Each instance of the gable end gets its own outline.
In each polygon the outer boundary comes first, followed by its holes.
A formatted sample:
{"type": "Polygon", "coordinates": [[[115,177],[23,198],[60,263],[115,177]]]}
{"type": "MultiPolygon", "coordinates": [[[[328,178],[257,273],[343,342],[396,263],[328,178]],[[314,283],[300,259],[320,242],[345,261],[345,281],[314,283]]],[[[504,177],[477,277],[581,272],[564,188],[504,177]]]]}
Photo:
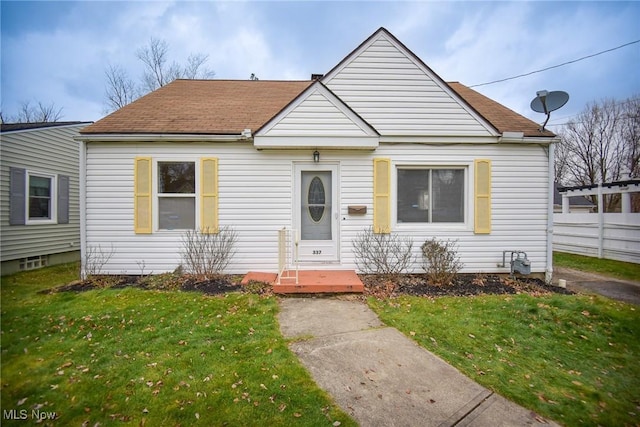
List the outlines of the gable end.
{"type": "Polygon", "coordinates": [[[421,60],[385,29],[381,28],[323,77],[322,82],[356,112],[379,131],[382,136],[498,136],[499,132],[483,117],[477,113],[474,109],[421,60]]]}
{"type": "Polygon", "coordinates": [[[379,135],[377,131],[325,86],[321,82],[316,82],[306,90],[279,113],[256,132],[254,138],[254,144],[257,149],[270,148],[322,148],[375,149],[378,145],[379,135]]]}

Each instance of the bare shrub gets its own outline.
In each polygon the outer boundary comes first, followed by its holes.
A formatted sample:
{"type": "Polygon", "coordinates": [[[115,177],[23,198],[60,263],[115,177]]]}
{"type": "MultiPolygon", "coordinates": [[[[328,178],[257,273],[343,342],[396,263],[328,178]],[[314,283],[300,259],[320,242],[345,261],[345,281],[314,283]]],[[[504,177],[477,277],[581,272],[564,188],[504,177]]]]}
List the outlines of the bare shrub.
{"type": "Polygon", "coordinates": [[[421,246],[424,264],[423,267],[427,274],[431,283],[438,285],[446,285],[451,284],[457,273],[462,269],[463,265],[457,253],[457,241],[440,241],[435,238],[428,240],[421,246]]]}
{"type": "Polygon", "coordinates": [[[366,274],[373,274],[396,275],[401,273],[410,267],[413,261],[412,251],[413,245],[413,240],[409,237],[402,237],[398,235],[390,234],[382,234],[374,233],[372,227],[370,227],[357,234],[353,242],[353,252],[355,256],[355,261],[359,270],[366,274]]]}
{"type": "Polygon", "coordinates": [[[224,226],[219,229],[218,233],[208,233],[208,230],[190,230],[185,233],[182,238],[183,249],[181,254],[183,262],[183,267],[186,273],[194,274],[199,277],[208,279],[222,273],[228,265],[235,253],[235,245],[237,241],[237,233],[232,227],[224,226]]]}
{"type": "Polygon", "coordinates": [[[113,256],[115,252],[113,245],[112,244],[109,250],[104,249],[99,245],[95,246],[87,246],[87,247],[82,257],[81,273],[83,278],[89,278],[101,274],[103,268],[113,256]]]}

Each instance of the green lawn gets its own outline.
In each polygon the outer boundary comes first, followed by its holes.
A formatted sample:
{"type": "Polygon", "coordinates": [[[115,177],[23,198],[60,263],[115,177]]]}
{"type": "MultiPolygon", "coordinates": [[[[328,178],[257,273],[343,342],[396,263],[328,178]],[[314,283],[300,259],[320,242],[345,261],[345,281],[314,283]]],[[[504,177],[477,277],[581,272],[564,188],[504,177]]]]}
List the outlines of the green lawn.
{"type": "Polygon", "coordinates": [[[1,357],[3,425],[24,425],[24,420],[8,420],[11,409],[15,418],[56,412],[58,425],[162,425],[332,425],[336,420],[345,426],[356,424],[334,404],[328,395],[318,388],[294,355],[289,350],[279,331],[276,318],[278,308],[276,298],[236,293],[221,297],[209,297],[197,293],[148,291],[137,289],[108,289],[79,293],[37,294],[38,290],[69,282],[77,271],[73,265],[64,265],[2,278],[1,293],[2,314],[1,357]]]}
{"type": "Polygon", "coordinates": [[[554,252],[553,257],[553,262],[555,267],[563,267],[616,277],[620,279],[636,281],[640,281],[640,264],[584,256],[560,252],[554,252]]]}
{"type": "MultiPolygon", "coordinates": [[[[161,425],[330,425],[339,420],[342,426],[354,424],[311,379],[280,334],[276,320],[277,300],[250,294],[230,294],[223,297],[209,297],[197,293],[149,291],[137,289],[108,289],[79,293],[37,294],[40,290],[71,281],[78,270],[75,265],[63,265],[2,278],[1,293],[2,425],[22,425],[24,421],[7,419],[12,409],[14,417],[57,414],[59,425],[161,425]]],[[[640,410],[640,309],[597,296],[543,296],[516,295],[434,299],[411,297],[368,302],[386,324],[396,327],[486,387],[549,418],[566,425],[636,426],[640,410]]]]}
{"type": "Polygon", "coordinates": [[[369,304],[386,324],[397,328],[481,384],[514,401],[564,425],[636,426],[640,417],[640,310],[633,306],[596,296],[573,296],[557,295],[538,297],[523,294],[512,296],[449,297],[433,299],[411,297],[383,300],[369,299],[369,304]]]}

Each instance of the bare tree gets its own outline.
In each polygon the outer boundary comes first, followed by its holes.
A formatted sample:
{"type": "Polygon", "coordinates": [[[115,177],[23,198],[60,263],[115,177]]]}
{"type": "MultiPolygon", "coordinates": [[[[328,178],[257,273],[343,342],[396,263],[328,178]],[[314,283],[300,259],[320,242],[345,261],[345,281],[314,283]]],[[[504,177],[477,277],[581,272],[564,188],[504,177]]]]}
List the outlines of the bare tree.
{"type": "Polygon", "coordinates": [[[107,112],[121,108],[141,96],[159,88],[178,78],[189,79],[212,78],[215,73],[205,66],[209,56],[201,53],[189,55],[186,63],[183,67],[175,61],[170,61],[169,54],[169,46],[167,42],[161,39],[151,38],[146,46],[139,48],[136,52],[136,57],[144,64],[144,70],[138,85],[130,78],[126,70],[119,66],[109,65],[105,72],[107,78],[106,95],[106,104],[107,112]]]}
{"type": "Polygon", "coordinates": [[[626,102],[621,123],[621,128],[622,137],[625,142],[625,147],[623,160],[624,164],[623,169],[633,177],[637,178],[640,177],[640,96],[631,99],[626,102]]]}
{"type": "Polygon", "coordinates": [[[18,113],[12,116],[6,116],[4,113],[0,114],[0,120],[4,123],[29,123],[52,122],[58,122],[62,117],[63,108],[56,107],[55,103],[45,104],[40,101],[37,102],[37,105],[32,105],[30,101],[23,101],[20,106],[18,113]]]}
{"type": "Polygon", "coordinates": [[[567,143],[556,144],[555,150],[554,173],[554,182],[559,183],[567,183],[571,182],[570,175],[570,168],[569,161],[571,153],[567,143]]]}
{"type": "Polygon", "coordinates": [[[163,86],[179,77],[180,73],[180,66],[174,61],[169,65],[167,65],[168,57],[168,45],[166,41],[158,39],[150,38],[149,45],[138,49],[137,54],[138,59],[142,61],[145,66],[145,70],[143,76],[143,88],[147,93],[163,86]]]}
{"type": "Polygon", "coordinates": [[[106,96],[107,107],[106,112],[113,111],[123,107],[137,98],[137,90],[134,82],[123,68],[119,66],[110,64],[105,72],[105,75],[107,79],[106,96]]]}
{"type": "MultiPolygon", "coordinates": [[[[562,141],[556,151],[555,178],[563,184],[576,185],[590,185],[619,180],[625,172],[630,172],[632,176],[639,176],[640,132],[640,97],[636,96],[621,102],[610,99],[588,104],[585,109],[566,125],[560,133],[562,141]]],[[[613,211],[619,203],[619,195],[605,197],[605,211],[613,211]]]]}
{"type": "Polygon", "coordinates": [[[187,63],[183,69],[180,78],[189,79],[202,79],[209,78],[213,77],[215,73],[211,70],[204,66],[208,59],[208,55],[200,54],[191,54],[187,59],[187,63]]]}

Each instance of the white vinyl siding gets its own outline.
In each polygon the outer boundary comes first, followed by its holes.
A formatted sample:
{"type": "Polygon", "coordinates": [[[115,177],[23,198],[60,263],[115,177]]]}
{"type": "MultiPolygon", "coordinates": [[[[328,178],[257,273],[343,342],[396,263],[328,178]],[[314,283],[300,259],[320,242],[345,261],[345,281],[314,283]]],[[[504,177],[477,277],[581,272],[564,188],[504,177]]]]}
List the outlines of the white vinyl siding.
{"type": "Polygon", "coordinates": [[[406,136],[411,135],[430,136],[435,135],[478,136],[488,136],[492,134],[489,127],[475,114],[457,98],[451,90],[443,87],[433,74],[415,61],[411,56],[381,33],[353,57],[323,80],[324,84],[378,131],[382,136],[406,136]]]}
{"type": "MultiPolygon", "coordinates": [[[[91,247],[114,248],[116,252],[105,269],[110,273],[115,274],[125,271],[130,274],[140,274],[137,262],[145,261],[145,270],[157,273],[174,270],[179,264],[183,232],[178,230],[158,230],[148,235],[135,235],[133,231],[133,158],[142,155],[153,158],[153,162],[172,161],[192,161],[197,158],[218,157],[219,226],[231,225],[239,234],[237,253],[229,270],[239,272],[251,270],[269,270],[277,268],[277,230],[286,225],[291,226],[291,155],[284,154],[276,156],[258,152],[248,143],[202,144],[106,144],[89,143],[87,149],[87,245],[91,247]]],[[[298,157],[308,160],[301,152],[298,157]]]]}
{"type": "MultiPolygon", "coordinates": [[[[156,161],[191,161],[195,158],[214,157],[218,159],[219,226],[233,226],[238,233],[237,252],[228,268],[229,273],[277,270],[277,231],[285,226],[292,227],[294,161],[311,161],[312,151],[306,150],[258,151],[248,143],[200,144],[141,143],[109,144],[89,143],[87,150],[87,245],[108,251],[113,246],[115,254],[104,269],[109,273],[141,274],[139,265],[144,262],[146,272],[158,273],[173,270],[179,265],[182,231],[159,231],[149,235],[136,235],[133,230],[133,161],[136,156],[150,156],[156,161]]],[[[547,190],[548,176],[546,151],[539,145],[508,145],[504,144],[476,145],[455,144],[449,145],[383,144],[374,152],[339,150],[321,150],[321,162],[339,162],[338,190],[339,208],[340,264],[313,265],[313,268],[355,268],[351,242],[357,233],[373,224],[373,158],[384,157],[391,159],[393,175],[398,165],[422,163],[432,165],[464,165],[468,166],[466,199],[467,219],[466,224],[403,224],[399,228],[393,220],[393,233],[411,236],[415,243],[415,271],[421,271],[420,244],[431,237],[457,239],[465,272],[505,272],[497,267],[504,250],[522,250],[527,252],[534,272],[544,272],[546,264],[547,190]],[[473,228],[473,165],[476,158],[492,159],[492,232],[486,235],[475,235],[473,228]],[[367,215],[348,215],[349,205],[363,205],[367,207],[367,215]]],[[[395,185],[392,177],[392,207],[396,203],[395,185]]]]}
{"type": "Polygon", "coordinates": [[[339,148],[354,149],[375,149],[378,145],[379,134],[367,123],[320,83],[316,82],[297,99],[260,129],[254,136],[254,146],[259,149],[290,149],[294,148],[333,149],[339,148]]]}
{"type": "MultiPolygon", "coordinates": [[[[72,140],[86,124],[78,124],[10,132],[3,132],[1,136],[1,145],[0,191],[2,203],[0,203],[0,221],[2,241],[1,250],[1,261],[6,261],[52,254],[77,251],[80,249],[79,178],[79,142],[72,140]],[[63,224],[52,221],[48,224],[28,225],[9,225],[9,192],[10,170],[13,167],[52,177],[68,176],[68,192],[67,196],[69,201],[68,222],[63,224]]],[[[54,196],[52,215],[58,214],[55,208],[56,201],[54,196]]],[[[55,181],[53,185],[60,185],[55,181]]]]}
{"type": "Polygon", "coordinates": [[[338,107],[319,92],[310,93],[310,95],[271,128],[265,135],[270,136],[294,136],[298,137],[311,136],[337,136],[341,137],[364,136],[368,136],[363,129],[362,129],[341,111],[338,107]]]}

